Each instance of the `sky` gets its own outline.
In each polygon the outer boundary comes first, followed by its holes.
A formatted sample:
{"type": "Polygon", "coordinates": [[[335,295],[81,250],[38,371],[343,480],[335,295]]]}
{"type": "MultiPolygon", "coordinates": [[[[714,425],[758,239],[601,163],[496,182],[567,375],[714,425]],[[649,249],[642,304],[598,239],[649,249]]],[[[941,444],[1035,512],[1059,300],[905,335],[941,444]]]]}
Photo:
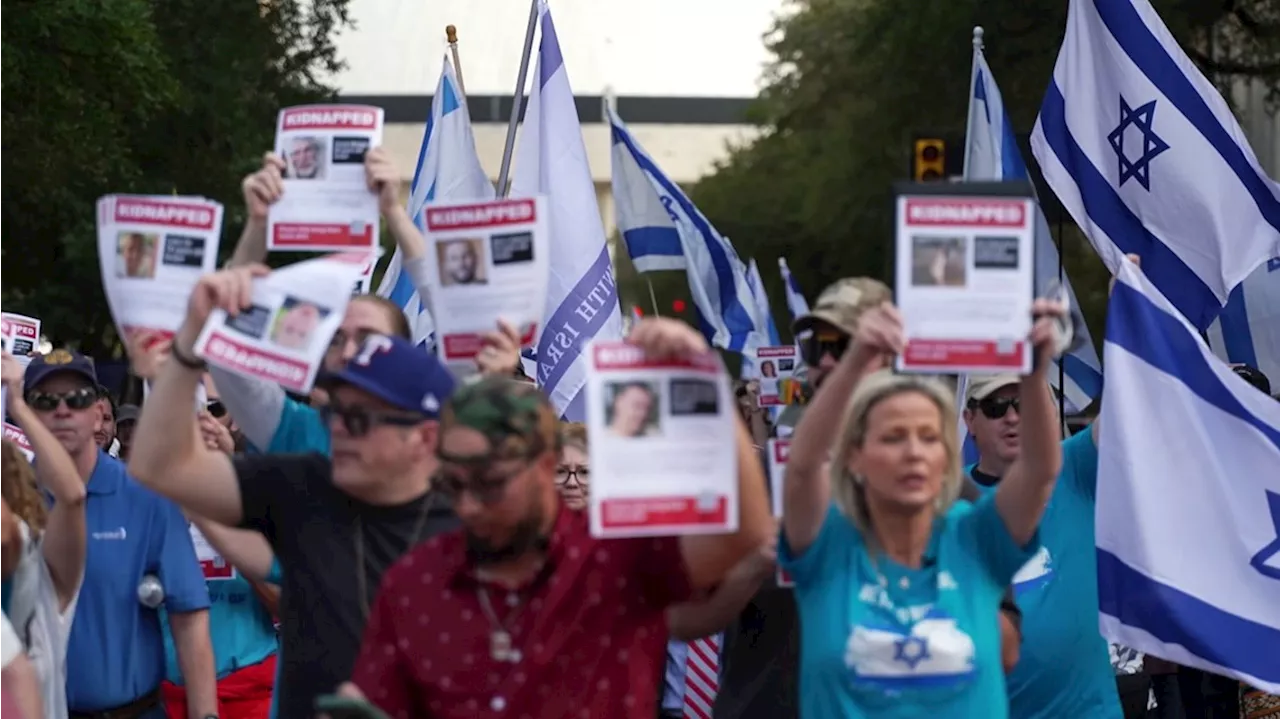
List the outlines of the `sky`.
{"type": "MultiPolygon", "coordinates": [[[[598,95],[608,88],[618,95],[716,97],[755,97],[768,56],[762,38],[787,3],[783,0],[549,0],[572,88],[576,95],[598,95]]],[[[333,80],[342,95],[419,95],[433,92],[446,48],[444,26],[456,24],[464,83],[469,96],[512,94],[530,8],[529,0],[350,0],[350,12],[357,25],[335,38],[338,51],[349,67],[333,80]]],[[[536,62],[536,39],[529,74],[536,62]]]]}

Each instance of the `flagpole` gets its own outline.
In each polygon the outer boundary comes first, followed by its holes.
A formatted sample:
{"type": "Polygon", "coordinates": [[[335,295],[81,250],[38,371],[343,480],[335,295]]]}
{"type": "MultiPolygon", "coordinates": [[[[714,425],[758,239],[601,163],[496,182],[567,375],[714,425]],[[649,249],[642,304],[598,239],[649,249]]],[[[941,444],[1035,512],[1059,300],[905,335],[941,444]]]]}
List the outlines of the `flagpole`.
{"type": "MultiPolygon", "coordinates": [[[[1064,289],[1065,296],[1065,274],[1064,257],[1065,241],[1064,232],[1065,228],[1063,218],[1065,210],[1059,205],[1056,219],[1057,233],[1058,261],[1058,282],[1064,289]]],[[[1066,417],[1065,355],[1058,358],[1059,400],[1059,413],[1060,427],[1065,437],[1067,428],[1066,417]]],[[[1077,308],[1072,308],[1073,313],[1077,308]]]]}
{"type": "Polygon", "coordinates": [[[973,129],[972,125],[973,119],[974,85],[975,72],[978,55],[983,52],[984,45],[983,41],[984,31],[983,26],[975,26],[972,31],[972,42],[974,54],[971,64],[971,78],[969,98],[969,107],[967,108],[965,149],[962,173],[967,182],[970,178],[970,154],[968,150],[969,139],[972,135],[973,129]]]}
{"type": "Polygon", "coordinates": [[[524,96],[524,89],[527,77],[538,16],[539,0],[531,0],[530,10],[524,43],[512,105],[497,186],[499,196],[505,196],[508,191],[508,180],[514,146],[516,130],[519,122],[524,96]]]}
{"type": "Polygon", "coordinates": [[[651,280],[646,276],[645,280],[647,284],[654,312],[656,317],[661,317],[661,313],[657,303],[655,291],[651,280]]]}
{"type": "Polygon", "coordinates": [[[464,95],[466,94],[461,63],[457,45],[458,40],[457,35],[457,30],[455,25],[450,24],[446,26],[445,30],[448,44],[451,55],[460,92],[464,95]]]}

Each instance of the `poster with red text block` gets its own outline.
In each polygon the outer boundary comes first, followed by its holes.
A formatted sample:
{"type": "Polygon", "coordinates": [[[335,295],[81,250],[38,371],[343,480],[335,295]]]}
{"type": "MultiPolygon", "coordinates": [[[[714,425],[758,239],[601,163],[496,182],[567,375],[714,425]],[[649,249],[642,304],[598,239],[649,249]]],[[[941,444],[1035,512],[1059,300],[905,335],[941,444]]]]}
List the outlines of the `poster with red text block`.
{"type": "Polygon", "coordinates": [[[624,342],[602,341],[587,345],[588,372],[585,386],[592,476],[589,511],[593,536],[603,538],[730,533],[737,530],[739,517],[736,411],[727,376],[719,357],[712,351],[689,358],[650,359],[641,348],[624,342]]]}
{"type": "MultiPolygon", "coordinates": [[[[789,454],[790,440],[786,439],[770,439],[767,445],[767,450],[769,461],[769,473],[771,485],[771,499],[773,516],[781,523],[784,509],[784,481],[789,454]]],[[[779,565],[776,571],[776,582],[779,587],[794,587],[794,581],[788,572],[779,565]]]]}
{"type": "MultiPolygon", "coordinates": [[[[899,372],[961,374],[1029,373],[1033,353],[1028,338],[1032,323],[1031,311],[1034,291],[1034,201],[1028,196],[991,194],[985,195],[962,191],[965,185],[945,186],[935,194],[902,194],[897,197],[896,274],[895,298],[903,319],[906,345],[895,361],[899,372]]],[[[985,184],[983,188],[999,189],[999,184],[985,184]]]]}
{"type": "Polygon", "coordinates": [[[268,249],[275,251],[329,251],[372,250],[379,240],[379,212],[377,195],[367,185],[364,163],[367,152],[382,143],[384,113],[380,107],[335,104],[288,107],[279,113],[275,151],[284,161],[284,193],[268,212],[268,249]]]}
{"type": "Polygon", "coordinates": [[[37,351],[40,341],[41,321],[36,318],[14,313],[5,312],[0,315],[0,335],[2,339],[4,351],[9,352],[24,368],[31,362],[31,354],[37,351]]]}

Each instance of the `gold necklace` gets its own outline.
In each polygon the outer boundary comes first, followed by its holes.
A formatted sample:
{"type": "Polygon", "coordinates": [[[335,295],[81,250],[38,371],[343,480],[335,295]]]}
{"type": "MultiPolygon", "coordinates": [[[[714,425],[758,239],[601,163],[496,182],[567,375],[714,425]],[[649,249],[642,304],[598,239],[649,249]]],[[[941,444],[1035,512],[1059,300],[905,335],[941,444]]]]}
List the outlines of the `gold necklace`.
{"type": "MultiPolygon", "coordinates": [[[[364,551],[363,530],[362,517],[358,512],[355,519],[355,541],[357,582],[360,602],[363,618],[367,622],[370,612],[364,551]]],[[[422,498],[422,506],[412,534],[404,548],[399,555],[390,561],[393,562],[416,545],[424,527],[431,501],[430,490],[422,498]]]]}

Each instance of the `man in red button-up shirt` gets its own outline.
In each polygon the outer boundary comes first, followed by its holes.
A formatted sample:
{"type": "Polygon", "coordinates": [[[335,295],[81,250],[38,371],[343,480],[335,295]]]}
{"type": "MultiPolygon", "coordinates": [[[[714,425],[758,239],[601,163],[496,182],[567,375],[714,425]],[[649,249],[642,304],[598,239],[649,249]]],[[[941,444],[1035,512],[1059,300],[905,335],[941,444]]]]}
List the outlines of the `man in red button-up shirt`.
{"type": "MultiPolygon", "coordinates": [[[[764,542],[772,528],[762,472],[744,426],[738,432],[740,531],[731,535],[597,541],[590,536],[587,515],[564,508],[554,484],[559,452],[557,417],[545,396],[532,385],[488,378],[457,391],[442,414],[439,445],[441,468],[434,487],[452,498],[464,529],[421,544],[386,571],[346,695],[363,696],[394,717],[528,717],[536,719],[654,717],[667,637],[664,609],[716,584],[737,561],[764,542]]],[[[706,343],[691,327],[672,320],[653,319],[637,325],[630,338],[651,356],[691,354],[706,351],[706,343]]]]}

